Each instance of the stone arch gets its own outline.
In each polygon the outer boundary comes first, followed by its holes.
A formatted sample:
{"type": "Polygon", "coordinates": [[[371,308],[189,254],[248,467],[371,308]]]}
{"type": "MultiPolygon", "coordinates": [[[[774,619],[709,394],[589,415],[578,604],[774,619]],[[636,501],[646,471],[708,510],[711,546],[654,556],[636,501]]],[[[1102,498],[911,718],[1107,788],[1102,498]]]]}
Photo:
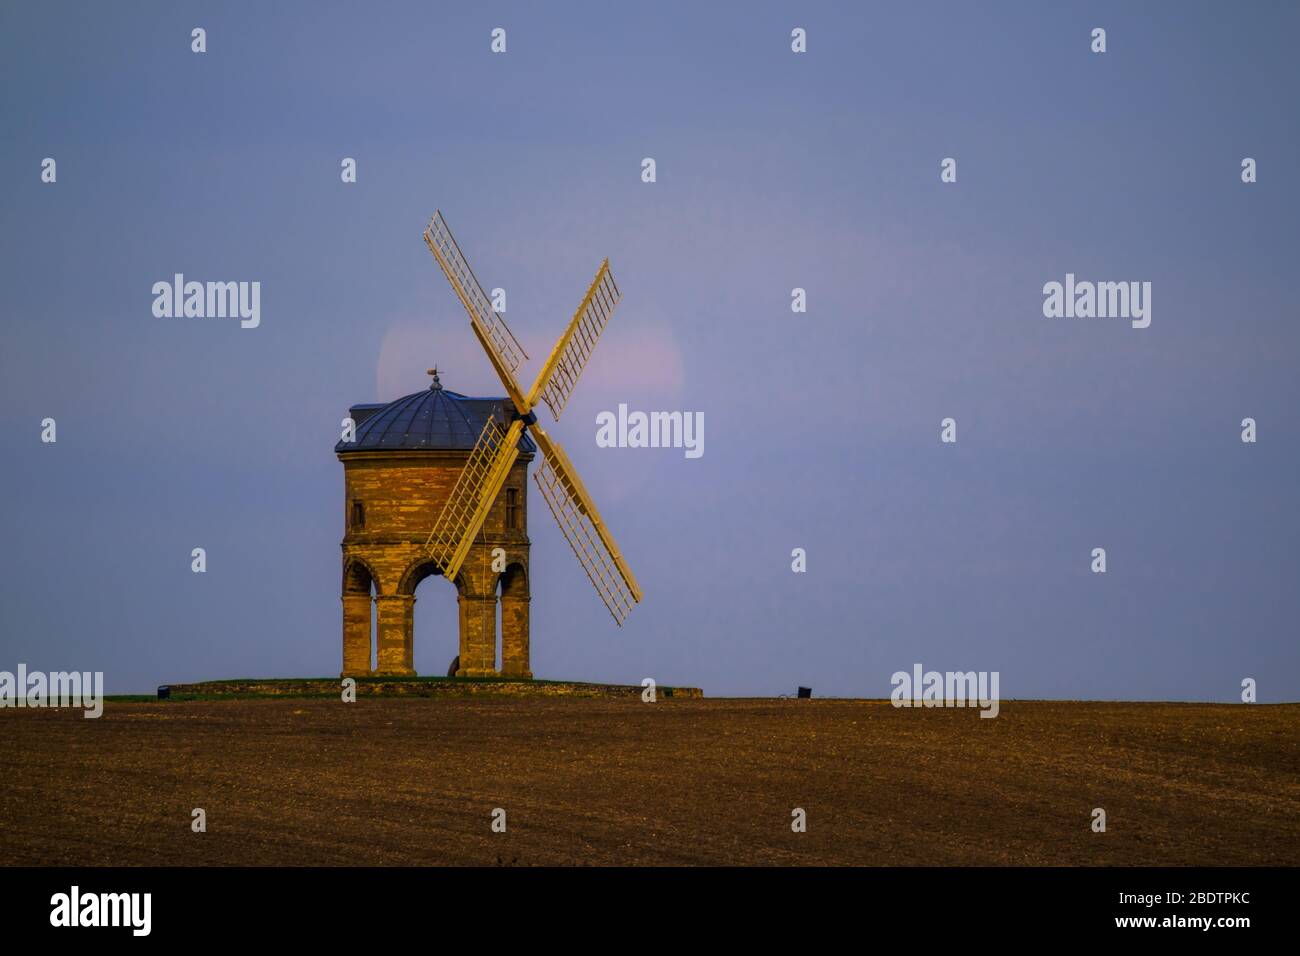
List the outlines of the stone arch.
{"type": "MultiPolygon", "coordinates": [[[[406,613],[404,638],[410,650],[410,662],[414,664],[415,610],[418,588],[427,578],[434,577],[447,580],[439,562],[425,554],[419,554],[406,564],[397,582],[396,596],[403,601],[406,613]]],[[[465,658],[464,605],[465,582],[463,574],[459,574],[450,582],[455,590],[457,605],[456,616],[442,620],[444,595],[440,594],[431,595],[426,588],[425,596],[431,597],[438,612],[436,622],[427,619],[421,626],[422,630],[428,628],[430,633],[421,635],[422,648],[446,650],[442,637],[455,628],[455,643],[451,645],[457,658],[465,658]],[[435,638],[433,644],[424,644],[429,637],[435,638]]],[[[452,654],[448,653],[447,657],[435,660],[437,674],[445,673],[452,654]]],[[[425,668],[430,664],[430,656],[424,656],[425,668]]],[[[443,583],[429,586],[443,588],[443,583]]]]}
{"type": "Polygon", "coordinates": [[[375,594],[380,592],[379,578],[368,561],[356,555],[345,556],[343,571],[342,591],[344,594],[361,592],[370,593],[370,588],[373,583],[375,594]]]}
{"type": "Polygon", "coordinates": [[[499,576],[498,583],[499,592],[503,598],[509,594],[519,596],[528,596],[528,571],[525,565],[519,561],[510,562],[499,576]]]}
{"type": "MultiPolygon", "coordinates": [[[[414,675],[415,590],[426,577],[443,576],[439,563],[422,551],[408,550],[404,562],[390,560],[396,556],[345,554],[342,586],[344,609],[344,674],[414,675]],[[373,667],[370,587],[374,587],[373,667]],[[385,575],[382,583],[373,568],[379,566],[385,575]]],[[[501,573],[491,570],[491,547],[485,543],[473,546],[453,583],[458,600],[458,676],[498,676],[531,677],[529,637],[530,582],[526,551],[509,562],[501,573]]]]}
{"type": "MultiPolygon", "coordinates": [[[[396,590],[397,594],[413,596],[417,587],[425,578],[436,575],[443,576],[443,570],[436,560],[422,556],[414,559],[407,565],[400,578],[396,590]]],[[[460,591],[461,585],[459,574],[457,580],[453,582],[460,591]]]]}

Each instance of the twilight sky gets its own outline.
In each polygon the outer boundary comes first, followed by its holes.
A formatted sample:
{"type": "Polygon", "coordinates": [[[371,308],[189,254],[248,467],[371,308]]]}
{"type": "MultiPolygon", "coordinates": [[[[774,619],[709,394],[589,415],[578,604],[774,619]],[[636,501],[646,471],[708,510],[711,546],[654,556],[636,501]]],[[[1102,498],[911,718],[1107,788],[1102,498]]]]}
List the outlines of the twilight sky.
{"type": "MultiPolygon", "coordinates": [[[[508,289],[507,320],[534,360],[520,377],[529,382],[607,254],[625,297],[560,424],[541,417],[575,462],[647,594],[623,629],[615,628],[532,488],[532,665],[538,677],[697,684],[708,694],[887,696],[894,670],[1000,670],[1003,697],[1237,700],[1242,677],[1257,678],[1261,702],[1300,699],[1299,329],[1297,303],[1300,8],[1288,3],[1011,4],[490,4],[3,4],[0,8],[0,280],[3,286],[0,669],[103,670],[110,694],[200,678],[338,674],[342,468],[332,451],[346,408],[422,389],[435,362],[447,389],[502,394],[420,232],[440,206],[484,286],[508,289]],[[153,317],[151,286],[179,272],[196,280],[261,281],[261,322],[153,317]],[[705,451],[597,448],[595,416],[618,407],[704,412],[705,451]],[[1043,284],[1078,279],[1152,282],[1152,323],[1043,317],[1043,284]],[[939,443],[942,418],[957,419],[957,444],[939,443]],[[790,52],[791,28],[808,30],[808,53],[790,52]],[[357,159],[359,182],[340,182],[341,158],[357,159]],[[942,158],[957,158],[958,182],[939,182],[942,158]],[[190,572],[191,548],[207,549],[208,573],[190,572]],[[491,54],[489,32],[506,28],[508,53],[491,54]],[[1107,549],[1107,574],[1090,573],[1092,548],[1107,549]],[[807,549],[808,573],[791,573],[792,548],[807,549]],[[793,287],[807,289],[808,313],[791,313],[793,287]],[[1107,53],[1089,52],[1095,26],[1107,28],[1107,53]],[[1258,420],[1258,443],[1239,440],[1245,416],[1258,420]],[[44,417],[57,419],[57,444],[39,441],[44,417]],[[1242,184],[1239,164],[1257,159],[1259,182],[1242,184]],[[57,159],[57,183],[40,182],[42,158],[57,159]],[[190,52],[194,26],[206,28],[208,53],[190,52]],[[641,158],[656,159],[658,182],[641,182],[641,158]]],[[[456,651],[455,592],[435,577],[417,591],[415,665],[440,674],[456,651]]]]}

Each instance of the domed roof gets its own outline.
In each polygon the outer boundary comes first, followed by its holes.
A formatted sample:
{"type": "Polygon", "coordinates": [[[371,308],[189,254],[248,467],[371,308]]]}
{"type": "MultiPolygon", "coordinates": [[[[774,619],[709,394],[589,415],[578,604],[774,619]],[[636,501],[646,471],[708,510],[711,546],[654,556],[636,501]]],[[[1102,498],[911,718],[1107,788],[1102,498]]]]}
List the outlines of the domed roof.
{"type": "MultiPolygon", "coordinates": [[[[356,425],[356,441],[350,442],[338,441],[335,452],[397,450],[472,450],[488,418],[493,417],[504,426],[509,424],[514,411],[512,404],[505,398],[471,397],[443,389],[435,372],[431,371],[433,378],[431,387],[384,404],[353,405],[348,411],[356,425]]],[[[518,445],[520,453],[535,453],[536,447],[525,432],[518,445]]]]}

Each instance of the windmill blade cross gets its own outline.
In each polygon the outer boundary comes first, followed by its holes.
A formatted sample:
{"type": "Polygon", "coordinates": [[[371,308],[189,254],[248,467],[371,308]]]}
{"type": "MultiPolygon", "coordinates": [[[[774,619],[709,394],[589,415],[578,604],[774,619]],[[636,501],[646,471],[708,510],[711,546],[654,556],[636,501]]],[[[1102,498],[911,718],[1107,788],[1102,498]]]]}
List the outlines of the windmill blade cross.
{"type": "Polygon", "coordinates": [[[526,427],[531,429],[543,457],[534,475],[538,488],[581,565],[614,619],[620,626],[643,593],[566,453],[538,424],[533,409],[539,398],[546,402],[557,422],[622,295],[604,259],[581,304],[543,366],[529,394],[523,394],[514,376],[526,354],[503,320],[494,311],[439,211],[423,234],[426,242],[470,317],[471,326],[503,384],[517,414],[504,432],[494,417],[487,421],[425,545],[448,578],[455,578],[519,454],[517,445],[526,427]]]}

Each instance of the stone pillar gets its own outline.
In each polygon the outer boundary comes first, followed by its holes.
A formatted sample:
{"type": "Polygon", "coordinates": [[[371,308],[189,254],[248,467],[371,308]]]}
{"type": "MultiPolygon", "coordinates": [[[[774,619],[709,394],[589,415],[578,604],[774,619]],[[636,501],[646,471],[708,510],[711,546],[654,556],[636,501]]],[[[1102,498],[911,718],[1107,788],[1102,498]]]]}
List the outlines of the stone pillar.
{"type": "Polygon", "coordinates": [[[342,676],[365,676],[371,674],[371,632],[372,612],[371,597],[369,593],[349,593],[342,594],[343,616],[343,647],[342,676]]]}
{"type": "Polygon", "coordinates": [[[412,639],[414,595],[380,595],[375,598],[377,606],[377,659],[376,674],[394,676],[415,676],[413,665],[413,643],[412,639]]]}
{"type": "Polygon", "coordinates": [[[529,619],[530,597],[502,594],[501,601],[502,642],[502,672],[504,676],[531,678],[529,634],[529,619]]]}
{"type": "Polygon", "coordinates": [[[471,550],[458,578],[458,599],[460,615],[460,669],[456,675],[476,677],[499,676],[496,667],[496,594],[497,574],[491,571],[488,551],[477,548],[471,550]]]}
{"type": "Polygon", "coordinates": [[[456,676],[498,676],[495,668],[496,648],[496,595],[469,595],[462,592],[459,599],[461,631],[460,648],[460,669],[456,676]]]}

